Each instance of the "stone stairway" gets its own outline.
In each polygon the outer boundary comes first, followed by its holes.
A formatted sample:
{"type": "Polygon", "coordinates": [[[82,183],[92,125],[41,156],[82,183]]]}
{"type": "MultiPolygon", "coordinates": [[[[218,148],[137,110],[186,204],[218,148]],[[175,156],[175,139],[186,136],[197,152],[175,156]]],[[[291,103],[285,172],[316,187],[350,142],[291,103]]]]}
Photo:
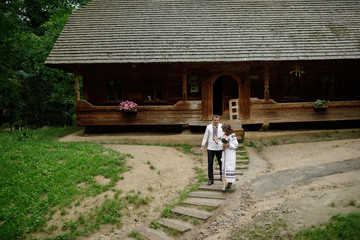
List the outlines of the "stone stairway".
{"type": "MultiPolygon", "coordinates": [[[[170,212],[181,217],[177,218],[161,218],[155,221],[165,228],[153,229],[149,227],[138,229],[137,232],[143,237],[150,240],[161,240],[176,239],[167,235],[163,230],[167,228],[177,231],[181,234],[194,228],[196,226],[191,223],[182,220],[192,218],[201,221],[205,221],[214,215],[214,211],[218,207],[224,203],[229,193],[236,191],[236,181],[229,190],[228,188],[224,194],[222,191],[222,183],[219,178],[220,178],[219,173],[216,174],[214,174],[214,184],[210,186],[207,186],[207,182],[203,182],[198,188],[198,190],[190,193],[186,199],[182,201],[181,205],[177,205],[170,210],[170,212]],[[212,210],[203,210],[207,208],[214,210],[212,210]]],[[[242,171],[247,168],[248,159],[246,150],[242,147],[244,146],[240,142],[237,151],[237,165],[236,172],[237,176],[242,175],[242,171]]],[[[215,169],[219,169],[219,167],[215,165],[215,169]]]]}

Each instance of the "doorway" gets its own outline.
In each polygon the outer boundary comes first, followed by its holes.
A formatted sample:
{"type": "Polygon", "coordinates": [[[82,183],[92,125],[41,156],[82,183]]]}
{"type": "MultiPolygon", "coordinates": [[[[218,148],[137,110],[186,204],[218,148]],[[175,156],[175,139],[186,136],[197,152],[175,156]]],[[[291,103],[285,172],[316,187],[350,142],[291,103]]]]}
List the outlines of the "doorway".
{"type": "Polygon", "coordinates": [[[225,76],[221,76],[215,80],[214,84],[213,85],[213,115],[217,114],[220,116],[224,116],[228,117],[229,115],[229,104],[228,104],[230,99],[235,99],[239,98],[239,86],[236,80],[230,76],[226,75],[225,76]]]}
{"type": "Polygon", "coordinates": [[[222,116],[223,96],[223,80],[220,78],[216,80],[213,86],[213,115],[217,115],[222,116]]]}

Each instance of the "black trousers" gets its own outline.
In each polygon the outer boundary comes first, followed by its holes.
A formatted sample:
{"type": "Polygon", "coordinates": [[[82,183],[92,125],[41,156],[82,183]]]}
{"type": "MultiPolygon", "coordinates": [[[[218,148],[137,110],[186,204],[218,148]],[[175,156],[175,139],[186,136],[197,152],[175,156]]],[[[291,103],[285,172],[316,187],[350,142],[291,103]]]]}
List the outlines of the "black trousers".
{"type": "Polygon", "coordinates": [[[222,150],[217,151],[211,150],[207,150],[208,156],[208,176],[209,180],[214,180],[213,171],[213,167],[214,157],[216,156],[219,165],[220,173],[220,177],[222,170],[221,172],[222,163],[221,165],[222,150]]]}

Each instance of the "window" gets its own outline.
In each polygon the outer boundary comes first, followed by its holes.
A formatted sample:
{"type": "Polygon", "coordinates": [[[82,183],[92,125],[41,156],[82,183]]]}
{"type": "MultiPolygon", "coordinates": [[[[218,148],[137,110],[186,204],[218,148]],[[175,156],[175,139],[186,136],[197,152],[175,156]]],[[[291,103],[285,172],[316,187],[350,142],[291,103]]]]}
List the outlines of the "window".
{"type": "Polygon", "coordinates": [[[107,83],[107,100],[110,101],[119,101],[123,100],[124,96],[123,80],[108,80],[107,83]]]}
{"type": "Polygon", "coordinates": [[[291,75],[285,76],[284,75],[283,82],[283,90],[284,90],[283,94],[283,98],[287,100],[295,100],[300,99],[302,98],[301,93],[302,80],[302,76],[296,76],[292,74],[291,75]]]}
{"type": "Polygon", "coordinates": [[[198,100],[196,99],[201,99],[201,94],[200,83],[199,79],[197,75],[188,75],[187,77],[188,81],[187,86],[188,89],[187,90],[188,99],[193,100],[191,99],[198,100]]]}
{"type": "Polygon", "coordinates": [[[147,79],[146,82],[146,101],[153,102],[159,101],[163,101],[164,99],[164,95],[163,80],[159,79],[147,79]]]}
{"type": "Polygon", "coordinates": [[[324,99],[335,99],[339,97],[340,88],[339,85],[339,79],[336,74],[332,73],[325,73],[321,75],[321,98],[324,99]]]}

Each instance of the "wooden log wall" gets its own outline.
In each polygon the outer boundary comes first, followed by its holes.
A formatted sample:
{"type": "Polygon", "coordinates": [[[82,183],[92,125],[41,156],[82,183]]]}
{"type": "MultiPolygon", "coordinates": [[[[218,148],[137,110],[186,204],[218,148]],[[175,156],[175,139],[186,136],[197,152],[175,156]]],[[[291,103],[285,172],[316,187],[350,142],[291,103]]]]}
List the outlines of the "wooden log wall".
{"type": "Polygon", "coordinates": [[[237,82],[241,123],[246,124],[269,122],[296,122],[317,121],[360,120],[360,110],[358,90],[360,86],[358,79],[360,72],[358,65],[360,61],[353,61],[319,61],[287,62],[228,63],[210,64],[203,63],[185,64],[156,64],[81,66],[77,68],[83,77],[84,100],[77,100],[77,121],[79,126],[114,125],[134,125],[187,124],[192,121],[210,121],[213,113],[213,96],[212,88],[215,81],[222,76],[229,76],[237,82]],[[106,101],[106,83],[107,79],[124,79],[124,98],[139,103],[138,113],[126,113],[119,110],[117,101],[106,101]],[[328,109],[322,112],[314,112],[313,103],[317,98],[322,98],[320,76],[328,73],[335,74],[339,82],[338,94],[331,99],[325,99],[330,101],[328,109]],[[299,67],[303,72],[301,99],[284,99],[284,89],[281,74],[289,74],[294,67],[299,67]],[[146,79],[160,79],[164,80],[163,89],[163,102],[146,102],[146,79]],[[199,78],[200,93],[193,95],[189,98],[189,84],[187,79],[190,74],[195,75],[199,78]],[[250,101],[254,97],[266,100],[250,101]]]}
{"type": "Polygon", "coordinates": [[[360,89],[360,83],[359,79],[360,73],[360,60],[334,60],[332,61],[295,61],[273,62],[264,63],[260,62],[251,64],[250,77],[250,85],[251,97],[256,97],[260,99],[272,99],[279,103],[294,102],[309,102],[318,99],[324,99],[332,101],[360,100],[360,96],[357,89],[360,89]],[[293,75],[296,68],[301,71],[300,98],[286,98],[284,91],[284,80],[285,76],[293,75]],[[328,84],[324,83],[323,75],[332,76],[335,79],[329,79],[328,84]],[[330,81],[334,82],[332,87],[330,81]]]}
{"type": "Polygon", "coordinates": [[[76,105],[77,119],[77,126],[108,126],[131,125],[186,125],[190,122],[188,121],[201,119],[201,101],[187,101],[185,102],[181,101],[172,106],[141,106],[137,107],[137,112],[127,112],[120,110],[118,106],[94,106],[85,100],[79,100],[76,105]]]}
{"type": "Polygon", "coordinates": [[[271,123],[302,122],[334,121],[351,120],[360,120],[360,101],[337,101],[328,103],[328,108],[324,109],[314,109],[314,102],[285,103],[270,103],[263,100],[253,101],[251,108],[251,117],[247,119],[241,120],[242,124],[261,124],[265,122],[271,123]]]}

